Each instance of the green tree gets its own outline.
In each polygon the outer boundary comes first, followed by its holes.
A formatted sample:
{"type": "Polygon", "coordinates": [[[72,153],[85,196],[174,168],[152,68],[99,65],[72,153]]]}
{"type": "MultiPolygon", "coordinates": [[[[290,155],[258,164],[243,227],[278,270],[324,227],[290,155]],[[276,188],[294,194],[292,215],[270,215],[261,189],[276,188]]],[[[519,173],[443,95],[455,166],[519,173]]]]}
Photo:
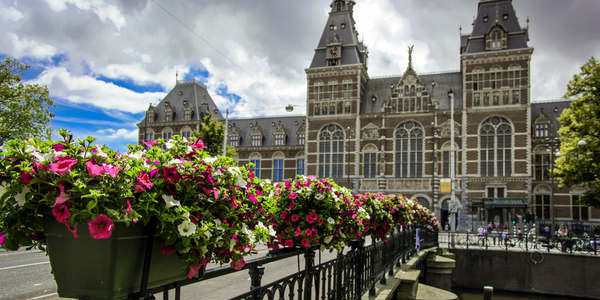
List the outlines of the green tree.
{"type": "Polygon", "coordinates": [[[21,82],[22,75],[30,67],[21,63],[18,60],[7,58],[0,63],[0,146],[10,140],[18,138],[25,139],[33,137],[46,138],[50,138],[51,134],[51,130],[49,124],[53,115],[50,111],[50,107],[56,107],[53,101],[49,96],[49,92],[46,86],[41,86],[37,84],[26,84],[21,82]]]}
{"type": "MultiPolygon", "coordinates": [[[[196,132],[193,134],[199,135],[204,144],[207,148],[207,152],[214,156],[218,155],[222,155],[223,147],[222,149],[225,130],[225,125],[220,122],[216,119],[212,119],[212,114],[209,113],[204,119],[200,133],[196,132]]],[[[231,157],[237,155],[237,153],[234,147],[227,146],[227,150],[226,151],[227,157],[231,157]]]]}
{"type": "Polygon", "coordinates": [[[562,125],[559,131],[561,142],[560,150],[563,155],[556,160],[555,176],[559,179],[561,187],[567,187],[575,185],[580,185],[591,189],[581,197],[581,204],[600,208],[600,85],[600,62],[593,57],[582,66],[580,74],[575,74],[568,85],[568,90],[564,97],[574,99],[570,109],[564,109],[559,119],[562,125]]]}

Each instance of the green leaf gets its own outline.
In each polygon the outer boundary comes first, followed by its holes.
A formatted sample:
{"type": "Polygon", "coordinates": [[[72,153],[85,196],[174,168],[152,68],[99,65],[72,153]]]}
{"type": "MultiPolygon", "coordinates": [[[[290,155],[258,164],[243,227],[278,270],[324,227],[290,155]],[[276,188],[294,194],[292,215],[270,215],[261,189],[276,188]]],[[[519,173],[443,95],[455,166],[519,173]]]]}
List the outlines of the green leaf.
{"type": "Polygon", "coordinates": [[[32,241],[31,240],[24,232],[20,231],[18,232],[16,232],[14,236],[16,240],[20,245],[24,246],[28,246],[32,245],[32,241]]]}
{"type": "Polygon", "coordinates": [[[91,200],[93,201],[88,202],[86,206],[86,209],[90,211],[97,206],[98,202],[95,200],[91,200]]]}

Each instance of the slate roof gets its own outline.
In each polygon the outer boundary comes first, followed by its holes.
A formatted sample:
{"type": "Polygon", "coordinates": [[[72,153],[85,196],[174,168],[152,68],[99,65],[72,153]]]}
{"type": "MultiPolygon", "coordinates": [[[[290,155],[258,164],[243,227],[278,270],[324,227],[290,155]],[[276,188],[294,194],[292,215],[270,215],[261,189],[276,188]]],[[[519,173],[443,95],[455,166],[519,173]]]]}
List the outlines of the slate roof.
{"type": "MultiPolygon", "coordinates": [[[[199,112],[210,111],[213,117],[222,120],[224,119],[207,90],[205,85],[196,80],[178,80],[175,87],[160,101],[158,105],[151,107],[155,112],[154,124],[159,123],[166,123],[164,117],[164,113],[167,101],[174,113],[172,122],[183,122],[184,114],[183,115],[184,102],[186,99],[193,112],[190,121],[196,121],[201,120],[199,112]]],[[[139,125],[143,125],[146,120],[145,115],[139,125]]]]}
{"type": "MultiPolygon", "coordinates": [[[[455,96],[454,109],[458,110],[463,108],[462,99],[462,74],[458,71],[454,71],[446,73],[428,74],[419,76],[424,85],[427,89],[430,95],[440,101],[439,109],[450,109],[450,100],[448,97],[448,91],[452,90],[455,96]],[[431,85],[432,82],[436,82],[434,86],[431,85]]],[[[367,81],[364,97],[361,104],[360,114],[370,114],[381,113],[381,106],[391,97],[391,85],[397,86],[403,76],[393,76],[395,77],[378,78],[374,78],[367,81]],[[373,94],[377,95],[377,100],[373,103],[372,98],[373,94]]]]}
{"type": "Polygon", "coordinates": [[[353,9],[354,1],[333,1],[331,5],[332,9],[330,13],[317,47],[315,50],[315,54],[311,63],[310,68],[327,67],[326,51],[326,47],[332,40],[335,35],[342,46],[341,61],[341,65],[345,65],[364,64],[366,59],[367,52],[367,48],[362,42],[358,40],[358,33],[355,27],[355,21],[353,18],[353,9]],[[335,3],[342,2],[342,9],[338,12],[335,3]],[[335,30],[330,29],[331,25],[336,26],[335,30]],[[345,28],[342,28],[341,24],[345,24],[345,28]]]}
{"type": "Polygon", "coordinates": [[[539,116],[543,108],[544,113],[550,120],[552,124],[552,131],[553,137],[559,137],[558,130],[561,126],[560,121],[559,123],[558,118],[562,113],[565,108],[570,108],[572,100],[563,99],[558,100],[552,100],[532,101],[531,106],[531,119],[532,125],[539,116]],[[554,112],[555,108],[557,109],[557,112],[554,112]]]}
{"type": "Polygon", "coordinates": [[[264,137],[262,147],[274,147],[273,134],[280,123],[284,128],[287,138],[285,146],[297,146],[297,135],[298,131],[305,121],[306,117],[298,115],[298,116],[267,117],[263,118],[231,119],[228,122],[228,134],[231,133],[234,126],[241,137],[241,141],[238,148],[255,147],[250,145],[251,140],[250,135],[257,124],[264,137]]]}
{"type": "Polygon", "coordinates": [[[512,0],[481,0],[478,5],[478,13],[476,19],[474,20],[472,33],[465,40],[465,35],[461,36],[461,49],[466,49],[466,53],[474,53],[485,52],[485,36],[494,25],[501,25],[508,34],[507,46],[508,50],[517,49],[528,48],[527,41],[529,40],[527,28],[521,28],[519,22],[512,4],[512,0]],[[508,15],[508,19],[504,21],[504,15],[508,15]],[[484,17],[488,17],[488,21],[484,22],[484,17]]]}

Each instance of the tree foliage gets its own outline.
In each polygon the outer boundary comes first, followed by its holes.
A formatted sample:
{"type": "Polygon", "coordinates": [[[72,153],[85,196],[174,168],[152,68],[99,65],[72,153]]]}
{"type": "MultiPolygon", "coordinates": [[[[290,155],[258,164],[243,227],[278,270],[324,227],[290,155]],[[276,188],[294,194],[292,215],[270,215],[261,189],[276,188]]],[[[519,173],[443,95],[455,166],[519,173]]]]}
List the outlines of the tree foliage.
{"type": "Polygon", "coordinates": [[[13,139],[25,139],[33,137],[46,138],[50,137],[51,131],[49,126],[52,114],[49,107],[56,107],[53,101],[49,96],[49,92],[46,86],[41,86],[37,84],[27,84],[20,81],[24,73],[30,67],[8,57],[0,63],[0,146],[13,139]]]}
{"type": "Polygon", "coordinates": [[[564,155],[556,160],[555,176],[560,180],[560,185],[564,187],[579,185],[591,189],[582,196],[581,204],[592,206],[600,208],[600,62],[593,57],[582,66],[580,74],[575,74],[569,83],[567,92],[564,97],[574,99],[570,109],[564,109],[559,119],[562,125],[559,131],[561,142],[560,152],[564,155]],[[578,145],[580,141],[585,141],[585,146],[578,145]]]}
{"type": "MultiPolygon", "coordinates": [[[[220,122],[216,119],[212,118],[212,114],[209,113],[204,119],[200,133],[194,133],[199,135],[204,144],[207,148],[206,150],[209,154],[214,156],[218,155],[222,155],[223,148],[223,142],[225,131],[225,125],[220,122]]],[[[226,151],[227,157],[231,157],[237,155],[237,153],[234,147],[227,146],[227,150],[226,151]]]]}

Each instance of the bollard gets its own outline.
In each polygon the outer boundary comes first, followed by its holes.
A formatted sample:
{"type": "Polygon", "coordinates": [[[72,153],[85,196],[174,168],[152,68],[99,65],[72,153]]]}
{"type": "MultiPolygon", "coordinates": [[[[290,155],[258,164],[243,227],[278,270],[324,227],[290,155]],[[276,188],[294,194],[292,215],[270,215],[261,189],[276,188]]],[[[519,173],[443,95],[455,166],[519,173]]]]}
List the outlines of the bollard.
{"type": "Polygon", "coordinates": [[[484,300],[492,300],[493,298],[493,287],[489,286],[484,286],[484,300]]]}

